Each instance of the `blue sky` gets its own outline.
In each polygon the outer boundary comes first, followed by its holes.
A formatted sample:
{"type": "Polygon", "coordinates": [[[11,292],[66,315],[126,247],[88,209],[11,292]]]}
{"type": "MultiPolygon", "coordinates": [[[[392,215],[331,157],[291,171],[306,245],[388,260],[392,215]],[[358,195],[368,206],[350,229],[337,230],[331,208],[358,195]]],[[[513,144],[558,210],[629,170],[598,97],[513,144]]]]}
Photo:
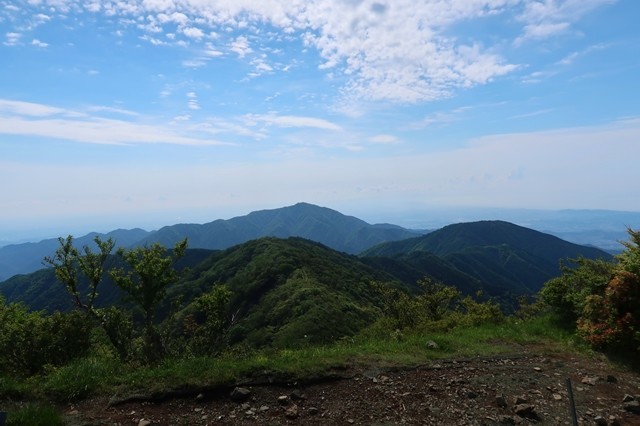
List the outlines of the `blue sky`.
{"type": "Polygon", "coordinates": [[[552,209],[604,209],[640,211],[640,57],[639,2],[632,0],[315,0],[144,0],[140,1],[0,0],[0,239],[38,233],[140,226],[149,229],[179,222],[203,222],[306,201],[364,217],[439,207],[484,207],[552,209]]]}

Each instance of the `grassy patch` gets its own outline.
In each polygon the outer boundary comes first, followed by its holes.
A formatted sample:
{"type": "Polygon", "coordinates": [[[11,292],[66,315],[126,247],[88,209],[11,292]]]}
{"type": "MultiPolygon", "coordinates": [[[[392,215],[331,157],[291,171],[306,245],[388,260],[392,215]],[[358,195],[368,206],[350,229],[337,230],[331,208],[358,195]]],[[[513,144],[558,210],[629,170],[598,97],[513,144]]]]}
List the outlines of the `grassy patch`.
{"type": "MultiPolygon", "coordinates": [[[[97,394],[113,385],[118,375],[123,373],[123,368],[116,360],[109,359],[86,358],[77,360],[63,367],[58,368],[49,373],[44,381],[43,390],[46,395],[53,398],[58,401],[71,401],[85,398],[92,395],[97,394]]],[[[35,377],[34,380],[42,385],[43,379],[35,377]]]]}
{"type": "Polygon", "coordinates": [[[61,426],[65,424],[57,409],[50,406],[35,404],[29,404],[8,412],[7,421],[6,426],[61,426]]]}
{"type": "Polygon", "coordinates": [[[13,394],[26,394],[39,395],[59,401],[67,401],[85,398],[94,395],[106,395],[136,393],[152,394],[169,390],[234,384],[242,381],[267,379],[284,381],[312,379],[332,374],[339,374],[348,368],[358,369],[394,367],[411,367],[446,358],[459,358],[519,353],[526,346],[542,351],[574,351],[581,348],[571,333],[557,326],[551,317],[541,317],[524,321],[508,320],[501,323],[457,328],[447,331],[414,330],[403,332],[365,334],[330,345],[305,347],[296,349],[275,349],[243,353],[231,353],[215,358],[168,359],[158,365],[149,367],[136,367],[122,364],[112,359],[86,358],[54,370],[44,377],[33,378],[25,384],[11,381],[0,382],[0,396],[9,397],[13,394]],[[428,347],[428,341],[436,342],[437,348],[428,347]]]}

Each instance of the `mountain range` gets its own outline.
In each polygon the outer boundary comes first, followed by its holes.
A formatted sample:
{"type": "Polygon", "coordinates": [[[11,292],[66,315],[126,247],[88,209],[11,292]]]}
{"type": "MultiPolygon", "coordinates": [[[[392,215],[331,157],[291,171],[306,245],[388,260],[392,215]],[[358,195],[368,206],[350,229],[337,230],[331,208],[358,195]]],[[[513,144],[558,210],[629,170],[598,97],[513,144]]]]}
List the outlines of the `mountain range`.
{"type": "MultiPolygon", "coordinates": [[[[215,249],[225,249],[255,239],[268,236],[284,238],[294,236],[316,241],[336,250],[352,254],[356,254],[379,243],[404,239],[420,235],[421,231],[410,230],[390,224],[369,224],[357,218],[344,215],[334,210],[305,203],[277,209],[256,211],[247,215],[225,220],[220,219],[206,224],[178,224],[164,227],[156,231],[149,232],[141,229],[124,230],[120,229],[104,234],[92,233],[75,239],[78,246],[91,245],[96,235],[104,239],[111,237],[115,240],[117,246],[127,248],[151,244],[157,242],[169,247],[186,237],[191,248],[215,249]]],[[[26,274],[42,268],[43,257],[53,255],[59,244],[56,238],[38,242],[8,245],[0,248],[0,282],[16,274],[26,274]]]]}

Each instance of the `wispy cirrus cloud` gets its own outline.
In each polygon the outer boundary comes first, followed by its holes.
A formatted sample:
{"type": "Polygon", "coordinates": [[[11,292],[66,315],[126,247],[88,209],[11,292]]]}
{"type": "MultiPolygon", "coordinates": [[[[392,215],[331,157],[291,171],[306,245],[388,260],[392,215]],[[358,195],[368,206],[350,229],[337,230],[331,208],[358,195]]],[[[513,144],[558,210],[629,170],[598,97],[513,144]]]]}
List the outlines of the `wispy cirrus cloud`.
{"type": "Polygon", "coordinates": [[[202,145],[222,145],[222,142],[195,136],[188,136],[188,132],[183,129],[176,129],[160,124],[152,124],[108,118],[89,113],[107,112],[123,114],[135,118],[138,114],[123,109],[95,106],[88,107],[87,112],[70,110],[42,104],[0,99],[0,134],[27,136],[34,136],[67,140],[81,143],[118,145],[127,144],[169,144],[197,146],[202,145]]]}
{"type": "Polygon", "coordinates": [[[260,122],[268,125],[272,125],[284,128],[303,127],[334,131],[342,131],[342,127],[327,120],[313,117],[296,116],[286,115],[278,115],[273,113],[271,114],[249,114],[244,117],[247,123],[255,123],[260,122]]]}

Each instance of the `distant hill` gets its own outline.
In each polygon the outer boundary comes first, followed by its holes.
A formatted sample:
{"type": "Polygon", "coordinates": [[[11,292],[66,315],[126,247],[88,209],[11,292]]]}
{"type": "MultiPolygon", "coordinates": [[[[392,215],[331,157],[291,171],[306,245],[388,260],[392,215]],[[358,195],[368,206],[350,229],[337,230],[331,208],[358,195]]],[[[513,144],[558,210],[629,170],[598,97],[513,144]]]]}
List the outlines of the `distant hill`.
{"type": "MultiPolygon", "coordinates": [[[[225,220],[220,219],[206,224],[178,224],[164,227],[157,231],[149,232],[141,229],[113,231],[107,234],[92,233],[76,239],[76,246],[91,244],[95,235],[100,235],[104,238],[113,237],[118,246],[129,247],[141,246],[157,242],[169,247],[185,237],[189,239],[189,247],[207,249],[225,249],[248,241],[267,236],[283,238],[294,236],[316,241],[336,250],[355,254],[382,242],[399,240],[420,235],[419,231],[411,231],[391,224],[380,224],[372,225],[354,217],[344,215],[334,210],[305,203],[300,203],[292,206],[269,210],[256,211],[247,215],[225,220]]],[[[0,282],[14,275],[29,273],[41,269],[43,257],[52,255],[59,245],[57,239],[49,239],[42,242],[11,245],[0,248],[0,282]]]]}
{"type": "Polygon", "coordinates": [[[182,224],[165,227],[150,235],[140,243],[158,242],[166,246],[170,246],[187,236],[191,248],[223,249],[255,239],[268,236],[281,238],[298,237],[321,243],[335,250],[356,254],[368,248],[386,241],[393,241],[414,237],[421,234],[394,225],[384,224],[372,225],[354,217],[344,215],[334,210],[306,203],[299,203],[292,206],[269,210],[263,210],[227,220],[218,220],[204,224],[182,224]]]}
{"type": "MultiPolygon", "coordinates": [[[[34,243],[25,243],[8,245],[0,248],[0,281],[4,280],[17,274],[23,274],[32,272],[42,268],[44,257],[52,255],[59,246],[58,238],[53,238],[34,243]]],[[[106,234],[94,233],[90,233],[75,240],[77,246],[81,247],[85,245],[93,246],[93,241],[95,236],[99,236],[103,239],[112,238],[115,240],[118,247],[128,247],[146,237],[150,232],[137,228],[136,229],[126,230],[121,229],[112,231],[106,234]]]]}
{"type": "Polygon", "coordinates": [[[461,280],[464,288],[471,289],[480,287],[493,293],[511,292],[516,294],[537,292],[546,280],[559,275],[559,260],[583,256],[590,258],[612,258],[609,254],[596,248],[573,244],[556,237],[503,221],[481,221],[450,225],[423,236],[400,241],[384,243],[365,251],[361,255],[366,258],[391,258],[408,265],[421,272],[428,272],[434,263],[428,262],[420,266],[419,261],[424,258],[435,255],[441,259],[446,268],[441,268],[440,280],[455,285],[457,280],[461,280]]]}

